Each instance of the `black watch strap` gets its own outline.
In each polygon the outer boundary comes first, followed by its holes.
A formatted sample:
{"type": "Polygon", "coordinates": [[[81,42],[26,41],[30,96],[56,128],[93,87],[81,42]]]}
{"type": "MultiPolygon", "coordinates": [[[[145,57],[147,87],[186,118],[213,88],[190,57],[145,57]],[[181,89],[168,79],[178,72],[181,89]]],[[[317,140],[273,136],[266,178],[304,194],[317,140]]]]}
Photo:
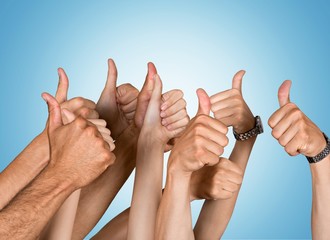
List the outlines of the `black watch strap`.
{"type": "Polygon", "coordinates": [[[233,130],[233,132],[234,136],[237,141],[244,141],[256,136],[259,134],[263,133],[263,127],[262,122],[260,116],[256,116],[255,119],[255,127],[252,129],[244,133],[238,133],[233,130]]]}
{"type": "Polygon", "coordinates": [[[315,163],[316,163],[322,160],[330,154],[330,141],[326,134],[324,132],[323,134],[324,136],[327,144],[325,148],[322,152],[315,156],[314,157],[310,157],[306,156],[307,159],[310,164],[315,163]]]}

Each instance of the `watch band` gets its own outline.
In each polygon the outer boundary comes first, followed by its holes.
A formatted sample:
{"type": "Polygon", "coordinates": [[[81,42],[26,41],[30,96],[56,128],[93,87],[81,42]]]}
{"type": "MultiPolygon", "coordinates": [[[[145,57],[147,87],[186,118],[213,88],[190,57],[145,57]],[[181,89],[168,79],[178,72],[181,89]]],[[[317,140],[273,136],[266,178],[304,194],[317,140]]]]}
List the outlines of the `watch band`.
{"type": "Polygon", "coordinates": [[[324,132],[323,134],[327,144],[323,151],[317,155],[313,157],[310,157],[306,156],[307,159],[310,164],[315,163],[316,163],[322,160],[330,154],[330,141],[326,134],[324,132]]]}
{"type": "Polygon", "coordinates": [[[255,127],[252,129],[244,133],[238,133],[233,130],[233,132],[234,136],[237,141],[244,141],[256,136],[259,134],[263,133],[263,129],[262,122],[260,116],[256,116],[255,119],[255,127]]]}

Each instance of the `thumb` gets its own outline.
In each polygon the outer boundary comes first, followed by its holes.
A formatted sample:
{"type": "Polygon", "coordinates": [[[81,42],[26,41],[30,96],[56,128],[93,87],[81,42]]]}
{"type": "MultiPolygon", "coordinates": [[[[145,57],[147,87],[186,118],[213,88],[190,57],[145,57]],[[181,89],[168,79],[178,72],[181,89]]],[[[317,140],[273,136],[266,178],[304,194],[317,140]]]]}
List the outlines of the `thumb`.
{"type": "Polygon", "coordinates": [[[48,106],[48,114],[49,112],[48,121],[48,129],[49,133],[51,133],[59,127],[63,126],[62,119],[61,109],[59,104],[55,98],[49,94],[47,93],[43,93],[42,96],[43,100],[44,99],[48,106]]]}
{"type": "Polygon", "coordinates": [[[162,82],[158,74],[155,74],[154,77],[154,81],[153,79],[154,83],[153,92],[152,91],[151,101],[158,104],[159,105],[160,105],[162,92],[162,82]]]}
{"type": "Polygon", "coordinates": [[[63,108],[62,111],[62,120],[64,125],[68,124],[74,121],[76,117],[75,116],[74,114],[67,109],[63,108]]]}
{"type": "Polygon", "coordinates": [[[200,88],[196,91],[198,98],[199,105],[198,107],[198,111],[196,115],[200,115],[203,114],[208,115],[210,114],[211,104],[210,99],[208,95],[205,91],[204,89],[200,88]]]}
{"type": "Polygon", "coordinates": [[[105,87],[105,88],[107,91],[108,92],[115,93],[116,91],[117,78],[118,74],[117,69],[115,63],[113,59],[108,59],[108,68],[107,81],[105,87]]]}
{"type": "Polygon", "coordinates": [[[150,99],[152,91],[153,91],[154,85],[154,77],[157,73],[157,71],[154,64],[150,62],[148,64],[148,70],[144,84],[141,90],[141,95],[144,96],[145,94],[150,97],[149,98],[148,100],[150,99]],[[149,95],[148,93],[149,91],[149,95]]]}
{"type": "Polygon", "coordinates": [[[289,103],[290,103],[290,90],[292,83],[290,80],[287,80],[283,82],[278,91],[278,98],[280,107],[281,107],[289,103]]]}
{"type": "Polygon", "coordinates": [[[239,90],[242,94],[242,84],[243,76],[245,75],[245,71],[243,70],[241,70],[237,72],[234,76],[232,82],[232,88],[235,89],[239,90]]]}
{"type": "Polygon", "coordinates": [[[151,79],[153,79],[154,75],[157,74],[157,70],[155,66],[152,62],[148,62],[148,72],[146,78],[151,79]]]}
{"type": "Polygon", "coordinates": [[[56,99],[59,104],[60,104],[66,101],[67,99],[68,90],[69,86],[69,81],[67,76],[63,68],[58,68],[59,81],[57,89],[55,96],[56,99]]]}

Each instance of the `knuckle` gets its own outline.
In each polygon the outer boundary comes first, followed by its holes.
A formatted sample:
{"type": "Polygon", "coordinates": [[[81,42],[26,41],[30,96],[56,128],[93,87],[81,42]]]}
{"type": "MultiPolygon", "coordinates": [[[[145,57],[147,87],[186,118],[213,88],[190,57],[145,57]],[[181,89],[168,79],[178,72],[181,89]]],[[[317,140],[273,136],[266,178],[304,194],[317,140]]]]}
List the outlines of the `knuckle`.
{"type": "Polygon", "coordinates": [[[187,103],[185,99],[181,98],[182,102],[182,106],[183,104],[182,108],[185,108],[187,105],[187,103]]]}
{"type": "Polygon", "coordinates": [[[281,136],[278,140],[279,144],[284,147],[285,147],[286,143],[284,138],[282,137],[281,136]]]}
{"type": "Polygon", "coordinates": [[[272,135],[275,139],[279,139],[280,135],[277,129],[273,129],[271,133],[272,135]]]}
{"type": "Polygon", "coordinates": [[[295,117],[293,118],[301,119],[303,115],[301,111],[297,108],[294,108],[294,109],[290,111],[290,116],[295,117]]]}
{"type": "Polygon", "coordinates": [[[200,123],[196,123],[193,130],[193,134],[196,135],[200,135],[204,130],[204,125],[200,123]]]}
{"type": "Polygon", "coordinates": [[[284,106],[291,109],[295,109],[294,108],[298,109],[297,105],[291,102],[287,104],[284,106]]]}
{"type": "Polygon", "coordinates": [[[84,107],[80,109],[79,114],[80,115],[84,117],[88,116],[90,114],[91,110],[86,107],[84,107]]]}
{"type": "Polygon", "coordinates": [[[83,106],[84,102],[84,98],[80,97],[76,97],[74,100],[75,104],[78,106],[83,106]]]}
{"type": "MultiPolygon", "coordinates": [[[[96,127],[92,125],[89,125],[86,129],[86,133],[89,135],[95,135],[98,131],[96,127]]],[[[98,137],[97,142],[101,140],[99,139],[98,137]]]]}
{"type": "Polygon", "coordinates": [[[212,187],[209,193],[209,197],[212,199],[218,199],[219,195],[219,191],[217,187],[216,186],[212,186],[212,187]]]}
{"type": "Polygon", "coordinates": [[[77,117],[74,122],[74,123],[76,126],[77,127],[83,128],[87,125],[87,121],[83,118],[81,117],[77,117]]]}

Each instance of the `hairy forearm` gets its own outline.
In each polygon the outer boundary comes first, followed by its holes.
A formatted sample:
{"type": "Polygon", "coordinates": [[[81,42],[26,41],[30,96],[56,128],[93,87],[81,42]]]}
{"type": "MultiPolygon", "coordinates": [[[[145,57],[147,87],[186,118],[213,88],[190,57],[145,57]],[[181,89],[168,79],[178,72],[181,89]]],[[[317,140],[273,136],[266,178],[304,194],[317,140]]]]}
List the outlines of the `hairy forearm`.
{"type": "Polygon", "coordinates": [[[152,141],[149,135],[145,135],[142,133],[139,138],[136,165],[136,170],[133,194],[129,219],[128,230],[128,239],[154,239],[154,231],[157,212],[161,198],[162,192],[163,157],[165,144],[156,143],[152,141]]]}
{"type": "MultiPolygon", "coordinates": [[[[207,239],[219,239],[223,234],[228,224],[231,217],[238,197],[239,191],[236,191],[230,199],[220,200],[206,200],[203,206],[199,217],[194,230],[195,238],[200,240],[207,239]]],[[[243,171],[245,171],[248,161],[250,155],[255,142],[256,138],[252,138],[243,142],[237,141],[229,159],[240,166],[243,171]]]]}
{"type": "Polygon", "coordinates": [[[193,235],[192,226],[190,203],[190,192],[189,188],[190,180],[190,176],[174,173],[169,172],[167,175],[166,184],[161,202],[158,211],[156,224],[156,228],[155,239],[160,240],[170,239],[168,240],[177,239],[183,240],[190,239],[194,239],[193,235]]]}
{"type": "Polygon", "coordinates": [[[329,224],[330,226],[330,155],[318,163],[312,164],[310,165],[312,176],[312,190],[313,194],[312,209],[312,231],[313,239],[318,239],[322,240],[324,239],[328,239],[330,235],[329,224]]]}
{"type": "Polygon", "coordinates": [[[137,143],[138,133],[136,129],[132,127],[132,128],[126,130],[116,141],[116,147],[114,151],[116,158],[115,163],[111,166],[99,177],[89,185],[82,189],[75,222],[72,237],[72,239],[83,239],[93,228],[103,215],[117,194],[132,172],[135,166],[135,162],[137,143]]]}
{"type": "Polygon", "coordinates": [[[0,175],[0,210],[6,206],[21,190],[25,187],[42,171],[48,163],[49,159],[49,147],[47,133],[43,132],[34,139],[8,166],[0,175]]]}
{"type": "Polygon", "coordinates": [[[20,193],[14,199],[7,207],[0,212],[0,226],[1,224],[0,233],[1,239],[36,239],[44,227],[60,206],[73,190],[73,186],[71,186],[69,182],[57,180],[59,173],[52,170],[45,170],[26,188],[20,193]]]}

